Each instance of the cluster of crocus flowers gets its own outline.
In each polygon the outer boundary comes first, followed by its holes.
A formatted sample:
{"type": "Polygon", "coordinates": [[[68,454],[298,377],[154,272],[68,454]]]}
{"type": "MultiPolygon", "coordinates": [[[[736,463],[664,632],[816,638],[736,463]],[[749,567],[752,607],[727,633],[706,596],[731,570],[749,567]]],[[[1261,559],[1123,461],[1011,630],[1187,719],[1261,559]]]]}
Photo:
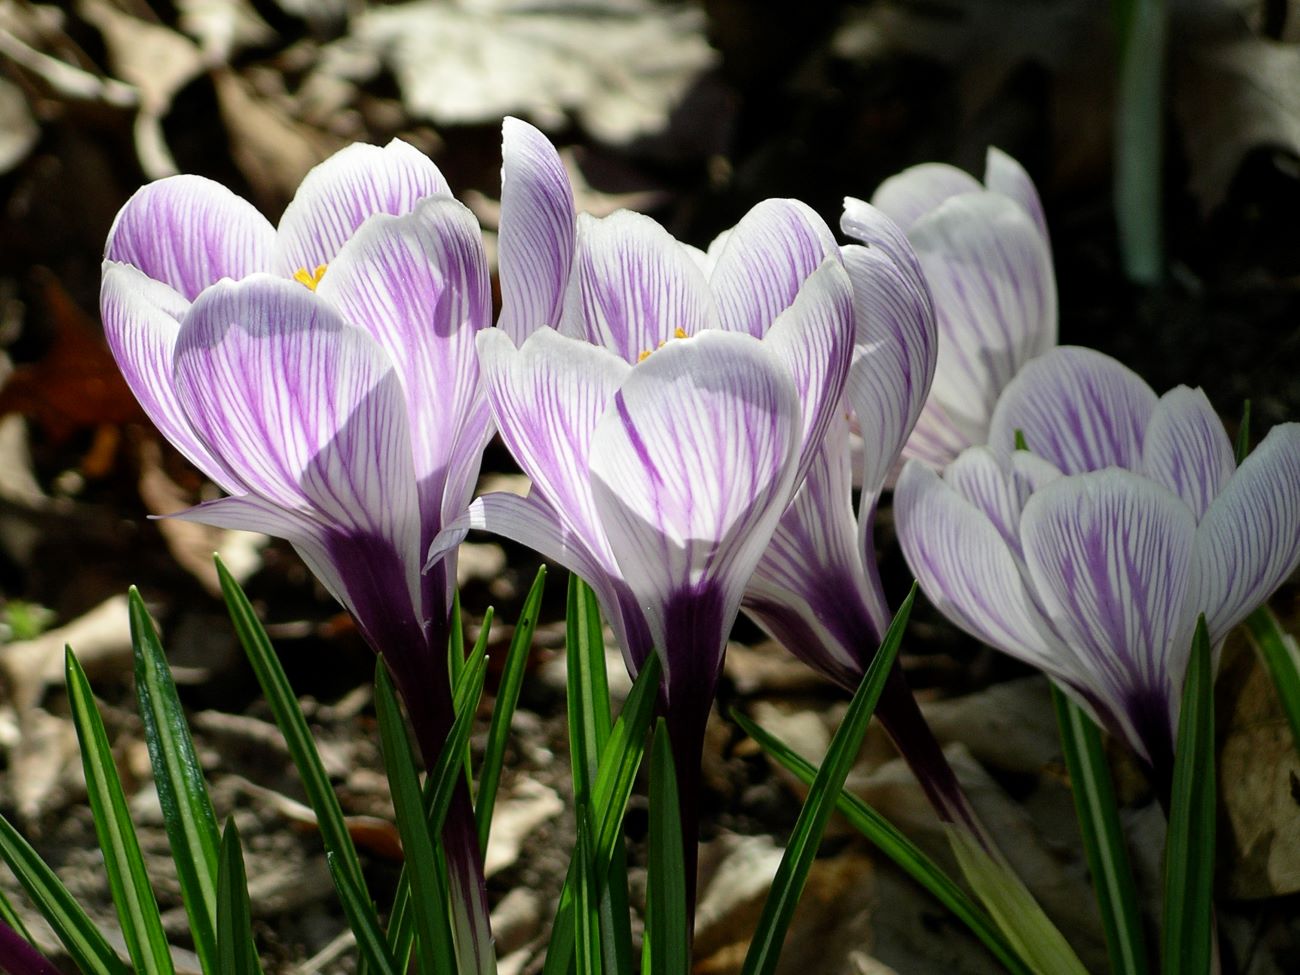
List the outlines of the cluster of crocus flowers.
{"type": "Polygon", "coordinates": [[[909,463],[899,481],[894,503],[904,553],[928,597],[953,621],[987,643],[1043,669],[1109,730],[1125,739],[1148,764],[1159,785],[1170,776],[1181,689],[1196,619],[1203,612],[1215,646],[1300,565],[1300,423],[1277,426],[1238,468],[1224,426],[1201,391],[1179,386],[1159,398],[1142,379],[1108,356],[1085,349],[1064,346],[1029,364],[1001,395],[991,422],[988,445],[968,449],[939,476],[919,462],[909,463]]]}

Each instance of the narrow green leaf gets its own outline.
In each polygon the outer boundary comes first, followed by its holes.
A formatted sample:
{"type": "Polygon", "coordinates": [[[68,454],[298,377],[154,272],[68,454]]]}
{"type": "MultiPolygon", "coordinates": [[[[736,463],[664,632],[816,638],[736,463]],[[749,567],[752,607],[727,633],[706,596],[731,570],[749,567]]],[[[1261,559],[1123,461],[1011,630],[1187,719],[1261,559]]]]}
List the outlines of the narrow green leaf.
{"type": "Polygon", "coordinates": [[[1294,747],[1300,752],[1300,648],[1294,636],[1286,632],[1277,618],[1267,606],[1261,606],[1247,617],[1246,622],[1248,632],[1254,645],[1268,668],[1291,729],[1294,747]]]}
{"type": "Polygon", "coordinates": [[[217,889],[217,972],[221,975],[260,975],[261,971],[251,927],[251,910],[247,888],[247,880],[239,834],[232,816],[227,822],[220,843],[217,889]]]}
{"type": "Polygon", "coordinates": [[[1168,975],[1205,975],[1211,971],[1213,948],[1213,875],[1215,848],[1215,775],[1212,652],[1203,614],[1198,620],[1183,690],[1174,762],[1171,802],[1165,855],[1163,950],[1163,971],[1168,975]]]}
{"type": "MultiPolygon", "coordinates": [[[[570,574],[566,613],[567,691],[571,771],[573,778],[575,806],[580,808],[589,801],[601,751],[609,738],[612,722],[600,609],[594,591],[575,574],[570,574]]],[[[630,914],[627,903],[626,852],[621,843],[613,850],[611,882],[601,884],[599,907],[601,935],[605,968],[622,973],[632,969],[630,914]]]]}
{"type": "Polygon", "coordinates": [[[34,944],[32,936],[15,910],[7,895],[0,889],[0,920],[7,924],[11,928],[21,937],[29,943],[34,944]]]}
{"type": "Polygon", "coordinates": [[[282,668],[266,632],[247,597],[220,559],[215,558],[224,598],[238,636],[290,753],[309,803],[316,815],[324,848],[338,858],[340,869],[347,873],[354,886],[361,891],[367,890],[361,866],[336,795],[331,785],[303,712],[282,668]]]}
{"type": "Polygon", "coordinates": [[[459,590],[457,587],[453,592],[452,608],[449,617],[448,657],[448,667],[452,687],[457,683],[465,663],[464,632],[459,590]]]}
{"type": "Polygon", "coordinates": [[[1101,912],[1112,972],[1116,975],[1144,975],[1149,969],[1136,891],[1109,770],[1099,730],[1085,712],[1052,683],[1051,690],[1082,837],[1101,912]]]}
{"type": "Polygon", "coordinates": [[[596,883],[591,845],[591,828],[589,824],[588,809],[579,806],[577,818],[577,838],[574,862],[576,866],[576,881],[574,909],[576,920],[575,952],[576,956],[576,975],[603,975],[603,957],[601,947],[599,897],[596,891],[596,883]]]}
{"type": "Polygon", "coordinates": [[[646,930],[644,942],[646,949],[643,975],[682,975],[690,970],[690,927],[686,895],[687,882],[683,860],[683,842],[676,775],[666,721],[659,717],[653,740],[650,769],[649,851],[646,930]]]}
{"type": "MultiPolygon", "coordinates": [[[[622,845],[622,825],[633,784],[643,756],[646,736],[654,710],[662,668],[657,654],[652,654],[641,669],[600,757],[599,768],[593,784],[591,809],[595,818],[595,874],[597,885],[609,885],[615,850],[622,845]]],[[[575,862],[571,862],[558,903],[544,969],[544,975],[561,975],[568,972],[573,960],[575,930],[573,913],[574,891],[577,882],[575,862]]]]}
{"type": "MultiPolygon", "coordinates": [[[[375,702],[385,766],[388,776],[411,889],[411,904],[416,927],[416,958],[422,975],[438,975],[458,971],[449,918],[445,869],[441,869],[435,851],[435,840],[429,830],[415,768],[415,759],[396,697],[382,659],[375,670],[375,702]]],[[[447,766],[453,770],[458,769],[461,752],[449,747],[443,750],[447,766]]]]}
{"type": "Polygon", "coordinates": [[[337,866],[337,857],[332,853],[327,853],[326,858],[330,872],[340,896],[340,901],[356,940],[359,952],[376,975],[403,975],[403,971],[393,957],[383,932],[376,922],[372,906],[364,893],[358,890],[347,875],[337,866]]]}
{"type": "Polygon", "coordinates": [[[1238,466],[1245,460],[1250,451],[1251,401],[1247,398],[1243,403],[1242,413],[1234,446],[1235,460],[1238,466]]]}
{"type": "Polygon", "coordinates": [[[65,673],[73,722],[79,739],[89,801],[113,899],[129,954],[139,975],[173,975],[174,970],[158,907],[145,866],[103,724],[84,673],[71,649],[67,647],[65,655],[65,673]]]}
{"type": "Polygon", "coordinates": [[[898,653],[918,588],[915,584],[899,609],[849,706],[843,721],[833,737],[824,760],[815,778],[780,863],[742,969],[743,975],[768,975],[775,971],[787,930],[816,854],[826,824],[835,806],[848,773],[856,757],[874,708],[898,653]]]}
{"type": "Polygon", "coordinates": [[[64,885],[8,820],[0,815],[0,854],[62,943],[76,966],[86,975],[130,975],[130,971],[64,885]]]}
{"type": "Polygon", "coordinates": [[[1072,948],[1048,918],[1023,883],[1005,863],[991,855],[969,831],[948,825],[946,833],[963,874],[1016,952],[1037,975],[1089,975],[1072,948]]]}
{"type": "MultiPolygon", "coordinates": [[[[1032,975],[986,912],[969,897],[962,888],[910,840],[871,806],[847,792],[841,792],[837,807],[850,823],[896,864],[946,907],[975,934],[1012,975],[1032,975]]],[[[734,709],[730,716],[770,756],[806,784],[812,784],[818,769],[783,742],[734,709]]]]}
{"type": "Polygon", "coordinates": [[[209,975],[215,970],[218,851],[221,841],[204,777],[163,648],[141,596],[134,586],[129,590],[129,608],[134,657],[136,691],[161,809],[195,948],[203,971],[209,975]]]}
{"type": "Polygon", "coordinates": [[[506,657],[494,706],[484,755],[480,768],[475,807],[476,825],[480,850],[486,851],[490,835],[491,822],[513,716],[517,706],[533,636],[538,619],[546,575],[546,565],[541,565],[524,603],[506,657]]]}

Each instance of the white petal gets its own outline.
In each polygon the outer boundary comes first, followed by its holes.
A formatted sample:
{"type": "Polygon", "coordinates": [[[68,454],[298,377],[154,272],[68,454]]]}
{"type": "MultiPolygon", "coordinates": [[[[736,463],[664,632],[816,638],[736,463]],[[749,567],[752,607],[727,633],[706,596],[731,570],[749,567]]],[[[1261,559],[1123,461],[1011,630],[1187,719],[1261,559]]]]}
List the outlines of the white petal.
{"type": "Polygon", "coordinates": [[[951,165],[940,163],[923,163],[911,167],[885,180],[873,195],[871,203],[885,213],[908,232],[916,221],[952,196],[978,191],[984,188],[973,176],[951,165]]]}
{"type": "Polygon", "coordinates": [[[986,158],[985,185],[988,189],[1012,199],[1031,217],[1045,241],[1051,243],[1042,204],[1034,183],[1021,164],[1010,155],[995,147],[989,147],[986,158]]]}
{"type": "Polygon", "coordinates": [[[1181,386],[1167,392],[1159,401],[1146,431],[1142,457],[1142,467],[1147,476],[1168,488],[1184,500],[1199,520],[1230,479],[1236,468],[1233,447],[1221,422],[1202,390],[1181,386]]]}

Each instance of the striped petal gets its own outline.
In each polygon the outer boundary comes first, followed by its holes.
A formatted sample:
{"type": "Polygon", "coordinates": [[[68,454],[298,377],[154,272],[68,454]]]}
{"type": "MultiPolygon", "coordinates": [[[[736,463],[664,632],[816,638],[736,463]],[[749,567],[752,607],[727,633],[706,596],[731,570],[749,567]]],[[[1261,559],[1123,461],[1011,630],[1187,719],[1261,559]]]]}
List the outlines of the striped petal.
{"type": "Polygon", "coordinates": [[[1266,599],[1295,571],[1300,561],[1300,424],[1289,423],[1276,426],[1247,458],[1206,513],[1198,529],[1196,542],[1197,582],[1191,609],[1205,612],[1212,641],[1216,643],[1266,599]]]}
{"type": "Polygon", "coordinates": [[[1134,746],[1153,761],[1172,753],[1171,735],[1195,619],[1186,611],[1197,526],[1189,508],[1170,492],[1127,470],[1108,470],[1063,478],[1035,493],[1027,502],[1021,522],[1021,537],[1030,576],[1043,606],[1061,636],[1093,673],[1093,686],[1114,705],[1134,746]]]}
{"type": "Polygon", "coordinates": [[[184,320],[175,353],[175,374],[180,403],[204,445],[236,474],[249,492],[282,509],[310,512],[345,535],[384,539],[402,559],[416,606],[420,523],[405,406],[400,381],[386,355],[367,333],[345,322],[333,309],[297,283],[259,275],[240,283],[219,283],[199,297],[184,320]]]}
{"type": "Polygon", "coordinates": [[[673,338],[680,331],[690,336],[716,324],[716,314],[707,282],[695,261],[663,227],[648,217],[628,211],[618,211],[602,219],[580,216],[578,255],[566,301],[564,331],[611,351],[630,364],[673,338]]]}
{"type": "Polygon", "coordinates": [[[478,340],[480,364],[497,427],[516,462],[533,481],[533,491],[555,512],[565,533],[581,540],[594,559],[609,572],[614,567],[592,496],[588,467],[594,430],[631,368],[611,352],[543,327],[532,334],[517,351],[508,337],[498,329],[483,330],[478,340]]]}
{"type": "Polygon", "coordinates": [[[942,163],[923,163],[909,168],[885,180],[873,195],[871,203],[886,214],[905,231],[909,232],[914,223],[945,200],[957,195],[979,191],[984,188],[972,175],[956,167],[942,163]]]}
{"type": "Polygon", "coordinates": [[[1026,366],[1001,396],[990,425],[988,443],[1005,450],[1013,450],[1016,430],[1023,431],[1029,450],[1049,460],[1068,475],[1114,466],[1140,471],[1144,433],[1156,408],[1157,396],[1141,378],[1117,361],[1093,350],[1077,347],[1064,347],[1052,350],[1026,366]]]}
{"type": "Polygon", "coordinates": [[[710,279],[721,325],[725,329],[745,332],[761,338],[777,317],[793,303],[805,280],[828,259],[839,259],[839,249],[829,228],[811,208],[797,200],[769,199],[754,206],[729,233],[713,259],[710,279]]]}
{"type": "Polygon", "coordinates": [[[575,206],[567,173],[551,142],[533,126],[516,118],[506,118],[503,124],[501,211],[498,238],[498,258],[502,305],[498,324],[518,345],[539,326],[557,327],[560,321],[565,291],[573,261],[575,242],[575,206]]]}
{"type": "Polygon", "coordinates": [[[1199,521],[1236,471],[1233,447],[1222,423],[1202,390],[1179,386],[1160,398],[1145,433],[1142,455],[1142,468],[1146,475],[1169,489],[1187,503],[1199,521]]]}
{"type": "Polygon", "coordinates": [[[802,480],[820,447],[832,415],[841,410],[841,398],[854,352],[854,334],[853,291],[848,275],[837,259],[827,261],[808,278],[789,309],[780,314],[763,341],[766,349],[786,364],[794,381],[803,416],[801,443],[796,484],[802,480]]]}
{"type": "Polygon", "coordinates": [[[380,215],[369,221],[345,244],[317,289],[318,296],[338,309],[347,320],[365,328],[386,352],[402,379],[426,534],[435,531],[442,521],[445,496],[449,493],[465,504],[479,465],[459,463],[458,452],[480,453],[489,435],[489,418],[481,388],[475,340],[477,332],[491,324],[492,306],[486,259],[477,222],[468,209],[448,197],[421,200],[411,213],[398,217],[380,215]],[[448,484],[448,474],[455,468],[458,483],[448,484]]]}
{"type": "Polygon", "coordinates": [[[987,189],[1012,199],[1033,220],[1045,242],[1050,242],[1046,219],[1039,195],[1033,181],[1020,163],[1011,156],[996,147],[989,147],[986,157],[985,184],[987,189]]]}
{"type": "Polygon", "coordinates": [[[383,148],[357,143],[341,150],[308,172],[279,222],[275,268],[281,275],[292,276],[301,269],[310,272],[333,261],[341,247],[370,216],[381,213],[400,215],[411,211],[420,199],[450,192],[440,171],[428,158],[408,143],[395,139],[383,148]]]}
{"type": "Polygon", "coordinates": [[[932,292],[940,339],[931,397],[940,404],[948,418],[974,443],[984,442],[997,397],[1026,362],[1055,345],[1057,317],[1055,281],[1048,248],[1031,220],[1017,205],[999,194],[983,192],[952,197],[914,224],[909,232],[932,292]]]}
{"type": "Polygon", "coordinates": [[[133,266],[109,261],[104,264],[101,288],[101,313],[108,345],[127,383],[154,425],[186,458],[226,491],[237,490],[238,480],[200,441],[185,416],[177,397],[172,370],[174,350],[182,319],[190,304],[168,285],[150,278],[133,266]]]}
{"type": "Polygon", "coordinates": [[[204,289],[222,278],[241,279],[256,272],[270,270],[275,244],[275,230],[256,208],[217,182],[191,174],[160,179],[137,190],[117,215],[107,238],[105,260],[133,265],[150,278],[164,283],[190,302],[204,289]]]}
{"type": "Polygon", "coordinates": [[[740,597],[791,494],[801,436],[801,412],[794,386],[786,370],[768,354],[762,343],[747,335],[712,331],[668,345],[631,372],[593,435],[591,455],[592,486],[601,521],[624,579],[643,607],[656,648],[663,654],[669,691],[689,673],[706,680],[716,679],[725,637],[739,607],[740,597]]]}

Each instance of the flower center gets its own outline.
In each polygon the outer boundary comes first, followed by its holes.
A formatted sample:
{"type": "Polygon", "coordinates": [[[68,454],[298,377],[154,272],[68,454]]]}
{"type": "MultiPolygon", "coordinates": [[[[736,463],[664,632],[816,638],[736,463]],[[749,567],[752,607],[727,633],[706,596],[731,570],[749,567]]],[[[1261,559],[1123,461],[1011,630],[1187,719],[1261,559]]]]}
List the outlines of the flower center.
{"type": "MultiPolygon", "coordinates": [[[[640,352],[637,359],[638,363],[643,361],[651,355],[653,351],[664,347],[669,340],[666,339],[659,342],[655,350],[647,349],[640,352]]],[[[672,338],[683,339],[687,338],[688,334],[681,327],[677,327],[674,331],[672,338]]]]}
{"type": "Polygon", "coordinates": [[[311,291],[315,291],[327,268],[327,264],[319,264],[313,272],[304,267],[297,270],[293,275],[293,279],[306,287],[311,291]]]}

